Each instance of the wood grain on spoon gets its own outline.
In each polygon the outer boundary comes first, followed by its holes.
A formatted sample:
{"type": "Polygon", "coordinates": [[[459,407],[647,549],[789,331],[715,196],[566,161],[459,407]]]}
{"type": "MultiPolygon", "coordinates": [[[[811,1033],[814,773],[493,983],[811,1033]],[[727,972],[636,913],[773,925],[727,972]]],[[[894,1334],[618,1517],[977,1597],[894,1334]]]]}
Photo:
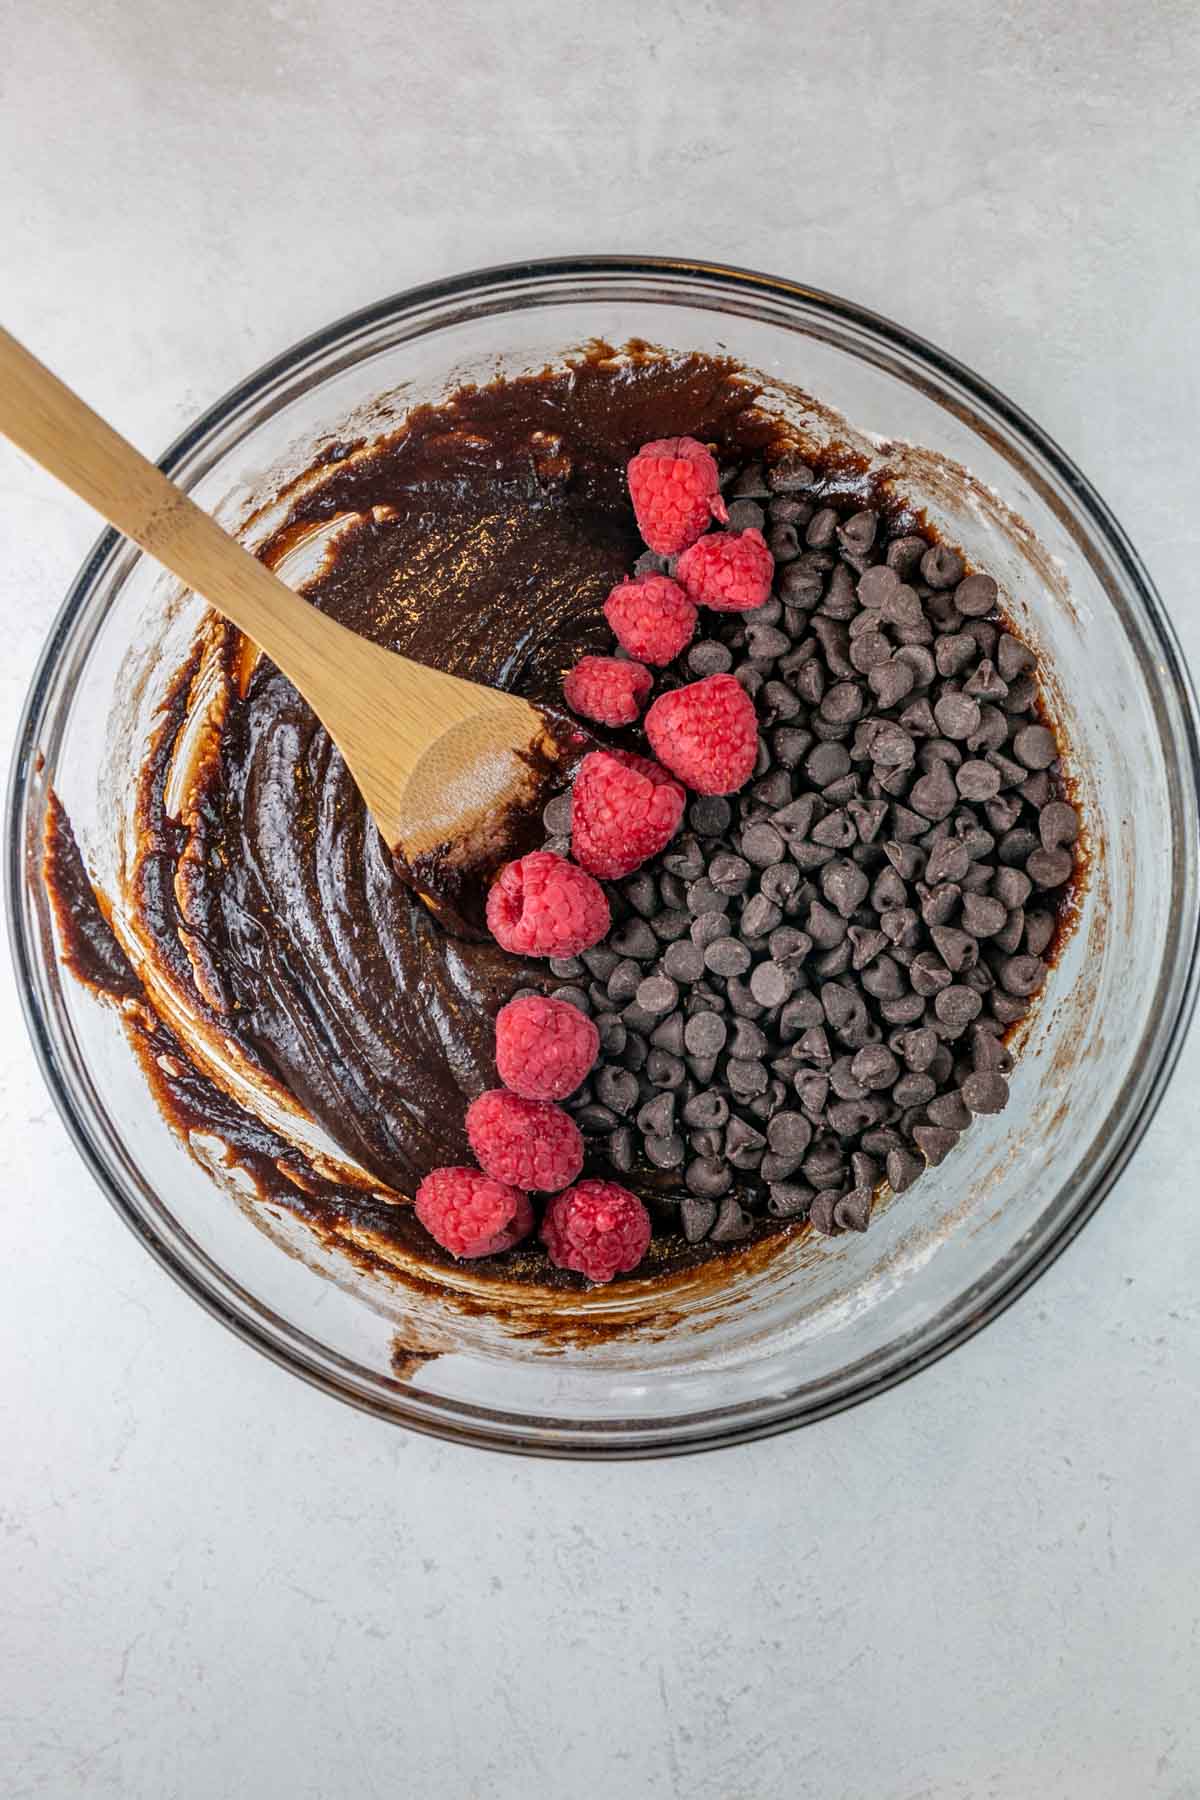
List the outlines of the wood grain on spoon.
{"type": "Polygon", "coordinates": [[[519,853],[521,824],[531,830],[550,780],[561,781],[587,741],[584,733],[552,719],[519,697],[435,670],[377,646],[312,607],[263,565],[10,335],[0,327],[0,428],[10,439],[252,639],[294,684],[336,742],[387,844],[414,881],[452,922],[478,927],[482,882],[508,854],[519,853]]]}

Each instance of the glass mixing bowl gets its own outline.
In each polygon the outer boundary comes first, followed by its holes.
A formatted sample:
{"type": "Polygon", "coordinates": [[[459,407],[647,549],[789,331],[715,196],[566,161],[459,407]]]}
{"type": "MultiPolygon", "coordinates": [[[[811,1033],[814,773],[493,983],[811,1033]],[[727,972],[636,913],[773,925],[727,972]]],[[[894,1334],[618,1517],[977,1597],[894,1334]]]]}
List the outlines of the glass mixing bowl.
{"type": "Polygon", "coordinates": [[[1090,879],[1076,929],[1026,1030],[1007,1112],[977,1121],[950,1157],[906,1195],[882,1204],[868,1233],[818,1241],[801,1232],[775,1254],[731,1253],[724,1282],[685,1276],[665,1292],[635,1281],[565,1300],[555,1329],[478,1307],[469,1270],[429,1293],[364,1271],[250,1199],[200,1142],[188,1150],[162,1120],[113,1011],[61,971],[40,870],[40,833],[49,790],[62,796],[93,875],[112,891],[128,827],[131,783],[156,706],[194,631],[202,608],[111,531],[102,537],[65,601],[38,669],[20,732],[8,818],[7,871],[14,951],[32,1035],[57,1105],[99,1184],[139,1237],[183,1286],[236,1332],[298,1375],[382,1417],[471,1444],[561,1455],[632,1456],[720,1445],[809,1421],[884,1389],[964,1341],[1033,1281],[1079,1229],[1123,1169],[1163,1093],[1195,998],[1197,915],[1197,737],[1195,709],[1175,639],[1148,577],[1119,525],[1079,472],[1039,428],[978,377],[892,323],[801,285],[723,267],[666,260],[593,258],[505,267],[422,287],[344,319],[282,355],[213,407],[163,458],[162,467],[233,529],[331,439],[382,431],[408,408],[474,377],[541,367],[591,338],[730,354],[767,377],[763,404],[785,411],[820,443],[839,435],[883,460],[949,539],[998,576],[1021,627],[1038,646],[1066,731],[1089,839],[1090,879]]]}

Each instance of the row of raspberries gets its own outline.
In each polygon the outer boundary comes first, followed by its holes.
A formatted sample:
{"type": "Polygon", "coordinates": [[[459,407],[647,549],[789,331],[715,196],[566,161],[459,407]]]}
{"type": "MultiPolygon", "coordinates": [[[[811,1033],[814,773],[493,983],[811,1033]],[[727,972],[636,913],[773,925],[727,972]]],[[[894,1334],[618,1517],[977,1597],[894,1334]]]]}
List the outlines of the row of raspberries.
{"type": "Polygon", "coordinates": [[[579,1088],[600,1052],[596,1025],[570,1004],[549,997],[525,995],[512,1001],[497,1015],[495,1063],[504,1086],[483,1092],[466,1111],[467,1136],[479,1165],[437,1168],[420,1183],[415,1200],[417,1217],[438,1243],[460,1259],[490,1256],[513,1247],[532,1232],[535,1221],[529,1191],[551,1193],[538,1232],[552,1262],[601,1283],[638,1266],[652,1235],[649,1217],[639,1198],[613,1182],[577,1179],[583,1164],[583,1143],[577,1125],[556,1102],[579,1088]]]}
{"type": "MultiPolygon", "coordinates": [[[[502,1086],[479,1095],[466,1110],[466,1133],[479,1166],[437,1168],[420,1183],[416,1213],[435,1240],[461,1259],[492,1255],[515,1246],[535,1229],[530,1192],[550,1193],[538,1232],[552,1263],[603,1283],[638,1266],[650,1244],[651,1221],[640,1199],[613,1181],[580,1180],[584,1145],[577,1125],[558,1103],[582,1085],[600,1053],[596,1025],[568,1003],[525,994],[502,1008],[496,1021],[496,1065],[502,1086]]],[[[645,714],[644,730],[656,760],[617,748],[589,752],[580,765],[571,796],[571,862],[549,851],[535,851],[502,868],[488,895],[487,925],[502,948],[522,957],[573,956],[595,945],[608,934],[612,916],[600,879],[621,879],[667,846],[681,825],[688,789],[711,796],[736,791],[754,772],[758,727],[753,702],[732,675],[718,674],[659,695],[645,714]]],[[[580,715],[613,729],[635,724],[653,688],[651,669],[674,661],[695,633],[700,605],[719,611],[747,611],[765,603],[773,580],[773,559],[759,531],[709,532],[728,518],[712,453],[690,437],[645,444],[627,467],[638,528],[653,553],[676,559],[673,575],[646,573],[614,586],[603,609],[624,656],[585,656],[563,679],[567,704],[580,715]]]]}

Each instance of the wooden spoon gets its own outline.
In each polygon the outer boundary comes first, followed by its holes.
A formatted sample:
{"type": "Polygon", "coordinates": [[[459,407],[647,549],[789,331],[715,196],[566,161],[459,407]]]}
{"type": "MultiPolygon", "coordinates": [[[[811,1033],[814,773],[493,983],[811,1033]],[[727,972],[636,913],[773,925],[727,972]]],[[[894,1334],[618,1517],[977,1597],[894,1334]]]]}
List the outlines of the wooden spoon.
{"type": "Polygon", "coordinates": [[[0,430],[254,641],[293,683],[333,738],[402,872],[453,929],[480,930],[486,882],[504,860],[532,846],[549,788],[563,786],[592,738],[569,720],[513,695],[427,667],[372,643],[317,610],[285,585],[14,339],[0,327],[0,430]]]}

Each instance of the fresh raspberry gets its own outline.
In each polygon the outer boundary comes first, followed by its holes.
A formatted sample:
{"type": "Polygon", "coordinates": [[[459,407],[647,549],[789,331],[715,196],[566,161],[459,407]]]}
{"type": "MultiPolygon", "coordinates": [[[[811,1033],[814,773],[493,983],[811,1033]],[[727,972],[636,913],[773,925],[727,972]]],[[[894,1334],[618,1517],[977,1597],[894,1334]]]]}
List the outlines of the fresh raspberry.
{"type": "Polygon", "coordinates": [[[720,611],[747,611],[764,604],[769,596],[774,573],[774,559],[761,532],[751,528],[738,532],[712,533],[702,538],[681,556],[676,567],[677,579],[694,603],[720,611]]]}
{"type": "Polygon", "coordinates": [[[609,879],[623,878],[664,847],[678,830],[686,801],[685,789],[654,761],[622,751],[594,751],[582,760],[572,791],[572,854],[578,863],[593,874],[609,879]]]}
{"type": "Polygon", "coordinates": [[[609,903],[598,883],[588,874],[551,851],[534,851],[502,868],[488,893],[486,911],[488,928],[502,948],[516,955],[570,957],[596,945],[607,935],[611,920],[609,903]]]}
{"type": "Polygon", "coordinates": [[[599,1032],[593,1021],[568,1002],[544,996],[527,995],[513,1000],[500,1010],[496,1022],[496,1059],[499,1076],[506,1087],[525,1098],[547,1101],[561,1100],[578,1088],[592,1067],[599,1052],[599,1032]]]}
{"type": "Polygon", "coordinates": [[[569,707],[584,717],[611,727],[633,723],[638,717],[651,689],[653,679],[648,669],[638,662],[611,657],[583,656],[564,678],[564,694],[569,707]]]}
{"type": "Polygon", "coordinates": [[[707,529],[712,518],[724,522],[728,512],[719,491],[717,464],[708,450],[694,438],[680,437],[645,443],[628,465],[628,483],[639,529],[647,546],[660,555],[671,556],[687,548],[707,529]]]}
{"type": "Polygon", "coordinates": [[[555,1196],[546,1207],[540,1235],[553,1265],[580,1272],[596,1283],[609,1282],[616,1273],[632,1271],[643,1259],[651,1239],[651,1222],[643,1203],[633,1194],[616,1183],[590,1178],[555,1196]]]}
{"type": "Polygon", "coordinates": [[[435,1168],[420,1184],[415,1199],[415,1211],[422,1224],[439,1245],[462,1259],[495,1254],[510,1248],[533,1230],[533,1211],[527,1194],[514,1187],[496,1180],[469,1166],[435,1168]]]}
{"type": "Polygon", "coordinates": [[[646,715],[645,728],[651,745],[661,762],[690,788],[704,795],[728,794],[743,786],[754,770],[758,747],[756,714],[752,701],[735,677],[721,672],[659,696],[646,715]]]}
{"type": "Polygon", "coordinates": [[[583,1143],[577,1124],[557,1105],[520,1096],[504,1089],[490,1089],[478,1097],[466,1111],[466,1127],[469,1143],[484,1171],[494,1179],[520,1189],[552,1192],[568,1186],[578,1175],[583,1163],[583,1143]]]}
{"type": "Polygon", "coordinates": [[[612,590],[604,606],[605,615],[619,643],[631,655],[653,664],[664,665],[672,661],[692,638],[697,624],[697,610],[677,582],[664,575],[646,575],[617,584],[612,590]]]}

